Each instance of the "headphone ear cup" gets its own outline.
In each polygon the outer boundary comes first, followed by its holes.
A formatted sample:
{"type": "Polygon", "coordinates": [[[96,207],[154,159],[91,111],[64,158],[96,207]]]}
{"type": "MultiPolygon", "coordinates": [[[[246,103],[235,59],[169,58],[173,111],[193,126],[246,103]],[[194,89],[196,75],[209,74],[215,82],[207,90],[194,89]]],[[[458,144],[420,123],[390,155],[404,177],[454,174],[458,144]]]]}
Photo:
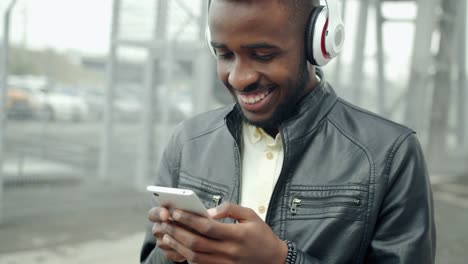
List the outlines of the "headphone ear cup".
{"type": "MultiPolygon", "coordinates": [[[[205,32],[205,38],[206,44],[208,47],[212,55],[216,58],[216,53],[214,49],[211,45],[211,34],[210,29],[208,25],[208,20],[206,25],[205,32]]],[[[207,7],[208,13],[210,8],[211,2],[211,0],[209,0],[208,3],[207,7]]]]}
{"type": "Polygon", "coordinates": [[[208,47],[212,55],[216,58],[216,53],[214,49],[211,45],[211,35],[209,26],[207,24],[205,31],[205,36],[206,44],[208,47]]]}
{"type": "Polygon", "coordinates": [[[316,66],[323,66],[323,64],[319,63],[316,56],[323,56],[321,50],[314,49],[314,40],[321,39],[322,36],[323,26],[317,26],[317,21],[325,7],[326,6],[318,6],[312,10],[309,19],[306,30],[305,42],[305,46],[306,54],[308,61],[312,64],[316,66]]]}
{"type": "Polygon", "coordinates": [[[318,65],[314,57],[313,41],[315,32],[316,23],[319,16],[324,6],[318,6],[311,11],[306,29],[305,44],[306,55],[309,62],[314,65],[318,65]]]}

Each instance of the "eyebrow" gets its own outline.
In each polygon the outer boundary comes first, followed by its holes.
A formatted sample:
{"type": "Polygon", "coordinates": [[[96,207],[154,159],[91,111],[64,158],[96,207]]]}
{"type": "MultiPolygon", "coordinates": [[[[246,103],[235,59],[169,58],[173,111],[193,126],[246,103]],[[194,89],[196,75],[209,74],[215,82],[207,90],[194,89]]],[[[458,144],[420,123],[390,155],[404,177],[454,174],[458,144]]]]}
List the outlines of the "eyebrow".
{"type": "Polygon", "coordinates": [[[218,49],[223,49],[227,48],[227,46],[223,44],[218,43],[211,41],[210,43],[213,48],[218,49]]]}
{"type": "MultiPolygon", "coordinates": [[[[242,48],[247,49],[277,49],[280,47],[266,43],[255,43],[251,44],[243,45],[242,48]]],[[[225,49],[228,47],[224,44],[213,42],[211,42],[211,46],[216,49],[225,49]]]]}
{"type": "Polygon", "coordinates": [[[275,49],[279,48],[277,46],[266,43],[253,43],[255,44],[250,44],[242,46],[242,48],[253,49],[275,49]]]}

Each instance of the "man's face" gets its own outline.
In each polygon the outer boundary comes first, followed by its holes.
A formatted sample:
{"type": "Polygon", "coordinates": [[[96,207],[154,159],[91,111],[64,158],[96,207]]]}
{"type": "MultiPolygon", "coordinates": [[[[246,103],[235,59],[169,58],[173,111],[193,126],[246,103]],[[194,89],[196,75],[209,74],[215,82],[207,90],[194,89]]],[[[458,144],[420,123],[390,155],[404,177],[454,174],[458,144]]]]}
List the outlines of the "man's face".
{"type": "Polygon", "coordinates": [[[254,1],[220,1],[212,1],[209,14],[209,22],[213,46],[217,55],[217,67],[218,77],[226,86],[241,109],[245,119],[250,123],[267,129],[277,128],[279,124],[293,113],[296,103],[306,92],[312,88],[309,81],[309,73],[304,52],[304,30],[298,29],[297,25],[288,21],[289,10],[277,1],[260,0],[254,1]]]}

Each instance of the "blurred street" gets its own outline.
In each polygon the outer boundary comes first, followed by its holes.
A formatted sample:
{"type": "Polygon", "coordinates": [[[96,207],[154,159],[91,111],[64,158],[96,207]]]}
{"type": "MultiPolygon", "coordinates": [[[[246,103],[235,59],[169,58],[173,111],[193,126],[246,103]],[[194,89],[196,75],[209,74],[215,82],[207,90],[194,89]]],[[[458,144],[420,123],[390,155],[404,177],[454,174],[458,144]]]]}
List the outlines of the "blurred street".
{"type": "MultiPolygon", "coordinates": [[[[12,185],[37,181],[42,182],[47,181],[52,182],[66,180],[95,180],[99,157],[101,122],[81,122],[77,123],[55,122],[47,122],[31,120],[11,120],[6,131],[6,148],[4,169],[5,185],[12,185]]],[[[109,180],[116,183],[134,184],[135,176],[137,169],[138,152],[141,145],[140,139],[135,135],[141,128],[139,123],[117,123],[112,137],[112,153],[110,158],[112,164],[110,171],[109,180]]],[[[155,152],[153,169],[158,159],[158,148],[161,144],[160,137],[163,129],[157,124],[153,130],[155,139],[153,145],[155,152]]],[[[169,127],[167,131],[173,129],[169,127]]]]}
{"type": "MultiPolygon", "coordinates": [[[[4,210],[6,217],[0,228],[0,264],[34,263],[137,263],[145,226],[147,222],[146,217],[150,199],[147,193],[130,186],[111,184],[89,184],[85,181],[80,184],[36,184],[14,189],[6,189],[4,210]]],[[[468,221],[468,182],[462,178],[449,178],[438,176],[433,178],[434,186],[436,220],[438,240],[437,251],[437,263],[448,264],[465,264],[468,257],[468,230],[465,225],[468,221]]]]}
{"type": "Polygon", "coordinates": [[[26,187],[20,190],[6,190],[4,211],[6,216],[0,226],[0,263],[4,264],[27,263],[108,263],[137,263],[144,230],[147,220],[146,216],[150,198],[147,194],[128,187],[116,186],[103,184],[91,186],[85,183],[79,186],[66,184],[51,186],[46,184],[26,187]]]}
{"type": "MultiPolygon", "coordinates": [[[[99,155],[99,134],[100,124],[96,122],[67,123],[63,122],[44,122],[27,120],[13,121],[9,122],[6,135],[7,143],[4,167],[3,219],[0,225],[0,264],[27,263],[103,263],[110,260],[114,263],[138,263],[139,251],[144,233],[151,196],[146,193],[145,186],[136,186],[135,179],[139,141],[132,134],[140,128],[136,123],[122,123],[117,126],[114,136],[111,172],[107,180],[101,181],[97,174],[97,162],[99,155]]],[[[155,134],[160,130],[155,127],[155,134]]]]}

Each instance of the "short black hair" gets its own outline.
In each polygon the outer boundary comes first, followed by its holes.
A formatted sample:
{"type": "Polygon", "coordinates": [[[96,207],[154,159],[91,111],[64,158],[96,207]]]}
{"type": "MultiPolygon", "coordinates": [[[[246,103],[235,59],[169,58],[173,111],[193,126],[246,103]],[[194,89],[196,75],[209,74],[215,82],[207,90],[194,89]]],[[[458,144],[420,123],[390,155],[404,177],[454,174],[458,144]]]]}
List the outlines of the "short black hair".
{"type": "MultiPolygon", "coordinates": [[[[309,17],[310,12],[316,7],[320,5],[320,0],[276,0],[281,4],[285,6],[288,10],[290,14],[289,19],[290,22],[294,23],[301,22],[298,24],[305,24],[309,17]]],[[[232,1],[238,1],[249,2],[251,3],[256,1],[254,0],[229,0],[232,1]]],[[[208,5],[209,6],[213,0],[209,0],[208,5]]]]}
{"type": "Polygon", "coordinates": [[[289,19],[290,23],[298,23],[298,21],[300,26],[304,25],[308,19],[310,14],[315,7],[320,5],[320,0],[277,0],[280,4],[284,5],[288,10],[290,14],[289,19]]]}
{"type": "Polygon", "coordinates": [[[292,14],[298,15],[304,12],[308,14],[315,7],[319,5],[320,5],[320,0],[277,0],[278,2],[286,7],[290,10],[292,14]]]}

